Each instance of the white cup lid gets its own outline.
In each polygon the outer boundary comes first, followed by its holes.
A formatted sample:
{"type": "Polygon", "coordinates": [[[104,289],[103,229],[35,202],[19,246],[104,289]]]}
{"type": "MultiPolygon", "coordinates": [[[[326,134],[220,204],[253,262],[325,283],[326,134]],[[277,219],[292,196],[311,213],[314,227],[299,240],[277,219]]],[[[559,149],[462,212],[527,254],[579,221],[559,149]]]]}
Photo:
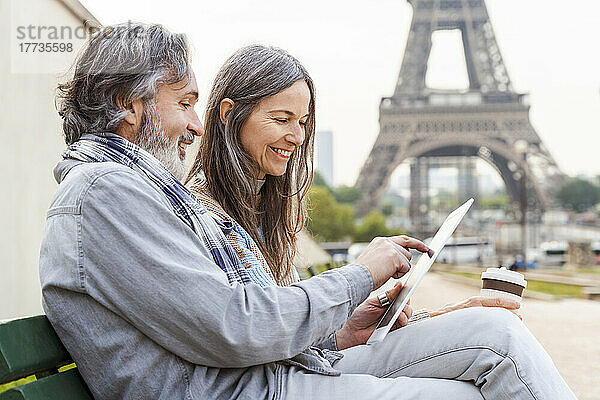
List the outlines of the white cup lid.
{"type": "Polygon", "coordinates": [[[525,288],[527,286],[527,282],[524,278],[523,274],[513,271],[508,270],[504,267],[500,268],[489,268],[484,272],[482,272],[481,279],[491,279],[503,281],[519,285],[525,288]]]}

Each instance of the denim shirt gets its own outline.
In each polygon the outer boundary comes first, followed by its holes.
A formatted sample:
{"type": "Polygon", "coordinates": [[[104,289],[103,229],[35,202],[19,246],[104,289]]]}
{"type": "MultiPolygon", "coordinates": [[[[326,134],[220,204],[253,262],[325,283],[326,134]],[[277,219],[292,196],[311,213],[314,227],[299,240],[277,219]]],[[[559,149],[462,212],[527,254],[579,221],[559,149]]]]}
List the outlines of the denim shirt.
{"type": "Polygon", "coordinates": [[[175,215],[166,197],[139,173],[118,163],[83,163],[66,159],[56,166],[55,176],[60,185],[48,211],[40,258],[40,274],[45,312],[71,355],[95,397],[99,399],[154,399],[271,398],[283,371],[291,365],[311,372],[330,375],[340,374],[330,364],[342,355],[326,349],[334,347],[330,336],[343,325],[356,306],[366,299],[372,289],[371,275],[363,265],[350,265],[327,272],[288,287],[229,284],[223,271],[213,262],[209,251],[194,232],[175,215]]]}

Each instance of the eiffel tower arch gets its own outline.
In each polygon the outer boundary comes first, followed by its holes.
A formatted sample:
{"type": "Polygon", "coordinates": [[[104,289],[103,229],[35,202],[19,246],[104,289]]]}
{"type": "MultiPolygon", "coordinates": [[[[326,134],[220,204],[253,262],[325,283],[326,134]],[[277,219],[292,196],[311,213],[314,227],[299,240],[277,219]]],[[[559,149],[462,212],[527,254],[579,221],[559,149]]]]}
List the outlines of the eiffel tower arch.
{"type": "Polygon", "coordinates": [[[525,176],[528,207],[543,212],[549,204],[548,186],[564,176],[529,121],[529,108],[526,95],[514,91],[506,68],[483,0],[407,0],[413,6],[413,17],[400,72],[394,94],[381,100],[379,117],[380,131],[355,185],[363,190],[363,197],[357,205],[357,213],[362,214],[377,206],[386,189],[392,172],[403,162],[411,161],[411,187],[410,214],[413,224],[427,212],[428,160],[434,157],[479,157],[495,168],[502,178],[512,203],[519,203],[521,174],[525,176]],[[426,87],[425,79],[433,31],[460,29],[464,49],[469,85],[467,90],[439,90],[426,87]]]}

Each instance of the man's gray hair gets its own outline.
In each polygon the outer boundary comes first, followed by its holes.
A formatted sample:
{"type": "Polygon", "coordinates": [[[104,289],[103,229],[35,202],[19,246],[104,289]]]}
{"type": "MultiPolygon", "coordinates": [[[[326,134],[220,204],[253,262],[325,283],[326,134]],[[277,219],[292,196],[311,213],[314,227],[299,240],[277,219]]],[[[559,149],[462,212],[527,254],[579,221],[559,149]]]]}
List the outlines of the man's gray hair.
{"type": "Polygon", "coordinates": [[[92,36],[76,61],[73,79],[58,86],[59,113],[63,120],[63,131],[67,145],[77,141],[84,133],[114,132],[128,112],[119,107],[129,108],[134,100],[141,100],[146,104],[154,101],[159,85],[176,83],[190,77],[191,72],[187,39],[183,34],[174,34],[157,24],[145,24],[129,22],[102,28],[92,36]]]}

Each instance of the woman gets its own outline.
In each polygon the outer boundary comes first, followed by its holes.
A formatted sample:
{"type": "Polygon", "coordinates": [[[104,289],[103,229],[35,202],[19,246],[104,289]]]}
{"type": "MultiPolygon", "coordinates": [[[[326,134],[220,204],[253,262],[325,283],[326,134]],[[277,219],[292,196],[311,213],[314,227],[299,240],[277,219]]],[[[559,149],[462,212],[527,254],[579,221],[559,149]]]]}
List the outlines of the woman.
{"type": "MultiPolygon", "coordinates": [[[[256,45],[241,49],[228,59],[216,77],[208,102],[201,148],[188,178],[193,191],[220,223],[230,224],[227,239],[246,268],[253,282],[263,286],[274,285],[287,286],[299,280],[293,264],[296,236],[305,219],[303,199],[311,183],[315,115],[314,84],[304,67],[294,58],[280,49],[256,45]]],[[[309,373],[302,369],[303,361],[293,359],[290,367],[283,371],[286,394],[303,393],[304,398],[341,398],[348,395],[361,396],[404,398],[420,397],[429,398],[549,398],[560,392],[563,399],[574,397],[539,344],[515,316],[498,308],[517,309],[518,305],[509,301],[491,300],[476,297],[435,312],[421,314],[427,321],[407,325],[412,312],[408,306],[394,328],[405,327],[389,335],[380,345],[362,347],[385,309],[377,298],[368,300],[354,311],[344,326],[329,339],[318,345],[323,349],[346,350],[326,360],[343,375],[334,379],[331,372],[309,373]],[[495,306],[495,310],[480,311],[472,306],[495,306]]],[[[399,292],[402,286],[398,285],[386,294],[392,300],[399,292]]],[[[323,357],[317,351],[310,356],[323,357]]]]}
{"type": "Polygon", "coordinates": [[[312,182],[312,162],[315,121],[314,89],[312,80],[300,63],[281,51],[260,46],[251,46],[238,52],[227,61],[216,78],[208,101],[206,113],[206,131],[201,140],[200,150],[188,179],[195,176],[193,189],[209,209],[234,224],[235,240],[229,241],[245,263],[261,265],[267,275],[266,279],[258,272],[260,282],[268,281],[286,286],[300,279],[292,263],[295,251],[296,234],[302,227],[305,215],[303,200],[312,182]],[[252,77],[237,72],[238,67],[252,65],[252,77]],[[268,87],[259,88],[254,83],[268,79],[272,80],[268,87]],[[247,242],[252,254],[244,252],[247,242]],[[287,65],[280,64],[283,59],[289,60],[287,65]],[[258,66],[253,63],[269,59],[258,66]]]}

